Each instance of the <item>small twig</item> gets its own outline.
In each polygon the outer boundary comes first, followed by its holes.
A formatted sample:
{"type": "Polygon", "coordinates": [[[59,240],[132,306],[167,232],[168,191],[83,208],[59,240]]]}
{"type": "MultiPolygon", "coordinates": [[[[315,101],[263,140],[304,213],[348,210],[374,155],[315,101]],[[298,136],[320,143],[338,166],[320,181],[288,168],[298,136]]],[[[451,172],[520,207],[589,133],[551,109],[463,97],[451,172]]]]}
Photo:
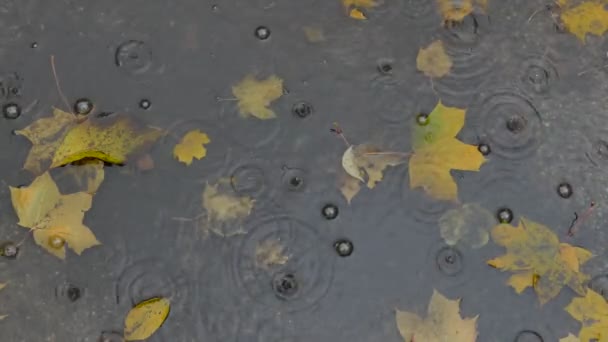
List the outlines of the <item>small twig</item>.
{"type": "Polygon", "coordinates": [[[71,112],[69,103],[68,103],[67,99],[63,93],[60,84],[59,79],[56,72],[55,64],[54,55],[51,55],[50,58],[52,70],[57,90],[62,100],[66,106],[67,110],[71,112]]]}
{"type": "Polygon", "coordinates": [[[592,71],[598,71],[603,69],[608,68],[608,64],[598,68],[591,68],[578,73],[577,76],[581,76],[592,71]]]}
{"type": "Polygon", "coordinates": [[[217,97],[215,98],[216,102],[233,101],[238,101],[238,98],[225,98],[217,97]]]}
{"type": "Polygon", "coordinates": [[[571,225],[568,230],[567,235],[571,237],[577,232],[580,227],[588,218],[592,213],[596,205],[596,203],[592,201],[590,204],[589,208],[580,216],[580,220],[578,214],[575,213],[575,219],[573,220],[571,225]]]}
{"type": "Polygon", "coordinates": [[[342,130],[337,123],[334,123],[334,128],[331,128],[330,131],[341,137],[347,147],[351,147],[352,146],[346,138],[342,130]]]}

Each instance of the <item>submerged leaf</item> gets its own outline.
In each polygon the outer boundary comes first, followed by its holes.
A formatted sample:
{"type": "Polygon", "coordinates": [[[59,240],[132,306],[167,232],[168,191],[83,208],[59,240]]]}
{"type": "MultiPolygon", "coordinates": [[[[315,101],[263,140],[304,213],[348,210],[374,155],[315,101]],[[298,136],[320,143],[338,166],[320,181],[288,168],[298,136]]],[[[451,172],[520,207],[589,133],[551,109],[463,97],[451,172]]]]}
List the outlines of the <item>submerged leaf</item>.
{"type": "Polygon", "coordinates": [[[466,144],[458,140],[456,136],[463,126],[465,118],[465,109],[446,107],[440,101],[433,111],[429,114],[425,125],[416,124],[414,128],[413,137],[414,154],[409,161],[410,188],[422,187],[428,195],[437,199],[458,201],[457,185],[450,174],[450,170],[478,171],[485,160],[483,156],[478,150],[476,146],[466,144]]]}
{"type": "Polygon", "coordinates": [[[592,0],[579,3],[568,0],[561,0],[560,4],[562,8],[560,17],[566,29],[570,32],[575,35],[585,44],[587,34],[593,34],[601,37],[608,29],[608,15],[607,2],[602,0],[592,0]]]}
{"type": "Polygon", "coordinates": [[[184,135],[180,142],[174,147],[173,154],[177,160],[187,165],[191,165],[194,158],[199,160],[205,157],[207,151],[204,145],[210,143],[210,140],[207,134],[197,129],[190,131],[184,135]]]}
{"type": "Polygon", "coordinates": [[[441,235],[448,245],[455,245],[459,243],[467,245],[473,248],[478,248],[484,246],[489,240],[489,230],[495,225],[495,218],[489,211],[476,204],[465,204],[460,208],[449,210],[439,219],[439,223],[441,235]]]}
{"type": "Polygon", "coordinates": [[[426,318],[422,318],[414,313],[396,310],[396,321],[398,329],[405,342],[417,341],[432,342],[475,342],[477,337],[477,317],[461,319],[459,305],[461,300],[449,300],[440,293],[434,290],[428,306],[426,318]]]}
{"type": "Polygon", "coordinates": [[[349,204],[356,194],[360,191],[361,187],[361,182],[357,179],[352,177],[346,173],[342,173],[340,179],[340,190],[343,195],[349,204]]]}
{"type": "Polygon", "coordinates": [[[19,219],[19,225],[33,230],[35,242],[60,259],[65,259],[65,248],[66,244],[79,255],[86,249],[100,244],[88,227],[82,224],[85,212],[90,209],[92,201],[91,194],[83,192],[65,195],[60,194],[57,186],[49,174],[47,171],[33,181],[30,186],[18,188],[10,187],[12,203],[19,219]]]}
{"type": "Polygon", "coordinates": [[[581,342],[581,340],[575,336],[571,334],[567,334],[569,335],[565,337],[560,339],[559,342],[581,342]]]}
{"type": "Polygon", "coordinates": [[[53,178],[57,181],[61,193],[85,192],[94,195],[105,178],[104,165],[102,161],[95,159],[86,159],[59,169],[58,175],[53,174],[53,178]]]}
{"type": "MultiPolygon", "coordinates": [[[[5,286],[6,288],[7,283],[0,283],[0,290],[2,290],[5,286]]],[[[6,318],[7,316],[8,318],[8,315],[4,315],[0,314],[0,321],[6,318]]]]}
{"type": "Polygon", "coordinates": [[[590,277],[579,271],[579,267],[591,258],[592,254],[583,248],[572,246],[566,243],[560,243],[557,236],[550,229],[543,225],[526,219],[522,217],[518,227],[514,227],[508,224],[500,224],[493,228],[491,235],[494,242],[506,248],[507,252],[503,255],[488,261],[489,265],[504,271],[511,271],[515,273],[507,282],[519,293],[532,286],[539,298],[541,305],[558,295],[563,286],[567,286],[582,296],[586,293],[585,286],[590,277]]]}
{"type": "Polygon", "coordinates": [[[286,264],[289,259],[289,255],[285,254],[285,248],[279,240],[273,239],[268,239],[263,241],[256,246],[255,255],[255,263],[257,267],[270,271],[273,266],[278,266],[286,264]]]}
{"type": "Polygon", "coordinates": [[[579,333],[580,342],[608,342],[608,303],[603,296],[592,290],[587,290],[586,296],[574,298],[571,302],[565,309],[573,318],[581,322],[582,327],[579,333]]]}
{"type": "Polygon", "coordinates": [[[422,71],[428,76],[434,78],[440,78],[446,75],[450,72],[452,65],[452,61],[446,52],[442,40],[438,40],[431,43],[428,47],[420,49],[416,61],[418,70],[422,71]]]}
{"type": "Polygon", "coordinates": [[[127,341],[138,341],[147,339],[158,330],[168,317],[170,309],[170,301],[165,298],[156,297],[142,302],[138,304],[130,310],[125,319],[124,334],[124,339],[127,341]]]}
{"type": "Polygon", "coordinates": [[[70,129],[55,152],[51,167],[57,167],[87,158],[98,159],[111,164],[123,164],[131,153],[151,144],[162,136],[163,132],[159,129],[148,127],[139,127],[126,116],[116,116],[108,118],[89,119],[70,129]]]}
{"type": "Polygon", "coordinates": [[[207,226],[202,228],[206,231],[210,231],[222,236],[229,236],[237,234],[244,233],[240,226],[240,222],[250,215],[255,201],[248,196],[238,196],[237,194],[229,192],[229,182],[223,179],[215,184],[207,184],[202,195],[202,204],[207,214],[207,226]]]}
{"type": "Polygon", "coordinates": [[[32,142],[32,146],[23,167],[34,174],[38,175],[45,171],[50,165],[55,152],[64,137],[70,128],[77,124],[79,117],[56,108],[54,108],[52,117],[39,119],[23,129],[14,132],[18,135],[22,135],[32,142]]]}
{"type": "Polygon", "coordinates": [[[238,105],[240,114],[245,117],[250,115],[262,120],[276,118],[275,112],[267,107],[272,103],[283,95],[283,81],[275,75],[271,76],[264,80],[258,80],[252,75],[248,75],[240,82],[232,88],[233,95],[238,99],[238,105]]]}

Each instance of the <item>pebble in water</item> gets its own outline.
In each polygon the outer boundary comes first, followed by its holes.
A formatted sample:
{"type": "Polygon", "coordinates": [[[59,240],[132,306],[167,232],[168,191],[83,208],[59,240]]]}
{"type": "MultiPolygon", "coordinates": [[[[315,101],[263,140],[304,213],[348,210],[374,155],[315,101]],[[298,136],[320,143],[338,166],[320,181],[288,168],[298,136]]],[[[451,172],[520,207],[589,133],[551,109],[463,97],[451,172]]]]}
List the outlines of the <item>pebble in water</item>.
{"type": "Polygon", "coordinates": [[[322,215],[328,220],[332,220],[336,218],[338,216],[339,212],[339,211],[338,207],[332,204],[328,204],[323,207],[322,211],[322,215]]]}
{"type": "Polygon", "coordinates": [[[17,104],[13,103],[9,103],[3,106],[3,114],[6,119],[11,119],[9,120],[17,119],[21,114],[21,109],[17,104]]]}

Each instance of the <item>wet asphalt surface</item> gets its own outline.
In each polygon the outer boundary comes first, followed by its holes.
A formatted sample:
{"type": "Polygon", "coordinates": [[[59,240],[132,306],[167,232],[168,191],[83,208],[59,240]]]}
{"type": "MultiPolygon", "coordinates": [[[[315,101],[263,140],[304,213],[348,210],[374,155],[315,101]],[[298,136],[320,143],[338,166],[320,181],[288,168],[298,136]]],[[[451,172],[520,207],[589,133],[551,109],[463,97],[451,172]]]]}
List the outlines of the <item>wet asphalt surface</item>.
{"type": "Polygon", "coordinates": [[[374,142],[391,150],[410,151],[411,124],[417,113],[429,113],[440,98],[444,104],[468,109],[466,123],[458,138],[470,144],[487,144],[492,149],[480,173],[453,171],[462,203],[477,203],[494,213],[508,207],[516,221],[521,215],[547,225],[562,237],[577,212],[584,211],[592,200],[599,206],[570,243],[588,248],[596,255],[583,269],[596,278],[593,286],[608,288],[607,235],[603,219],[608,211],[608,67],[608,37],[591,36],[584,45],[572,35],[558,30],[543,1],[490,1],[487,13],[467,17],[462,24],[445,29],[432,0],[386,0],[369,12],[367,22],[347,18],[339,1],[164,1],[0,0],[0,102],[19,105],[20,114],[0,119],[0,154],[0,240],[19,242],[27,232],[17,226],[7,185],[27,185],[34,177],[21,169],[30,144],[12,132],[62,106],[48,60],[54,54],[61,86],[69,101],[90,98],[97,113],[121,112],[172,132],[151,149],[156,168],[143,172],[129,165],[106,168],[106,178],[84,220],[103,245],[59,261],[34,244],[31,238],[21,246],[17,259],[0,259],[0,280],[11,284],[0,293],[0,313],[11,315],[0,324],[2,341],[112,341],[118,341],[125,313],[136,303],[156,295],[172,298],[171,316],[149,341],[402,341],[395,324],[395,308],[423,313],[433,288],[451,298],[461,297],[463,317],[478,315],[479,341],[555,341],[580,327],[563,309],[573,296],[567,288],[542,308],[531,290],[518,295],[504,283],[509,275],[490,268],[485,261],[504,252],[492,242],[480,249],[446,248],[436,222],[452,205],[428,199],[420,190],[410,190],[406,165],[389,168],[375,190],[363,189],[349,205],[341,195],[337,182],[344,145],[329,129],[337,121],[353,143],[374,142]],[[256,199],[255,209],[241,225],[247,233],[229,238],[202,234],[196,222],[184,220],[201,214],[201,193],[205,183],[224,177],[246,179],[233,191],[256,199]],[[284,80],[285,95],[271,105],[279,118],[267,121],[240,118],[230,88],[250,72],[264,77],[275,73],[284,80]],[[454,65],[449,75],[432,83],[415,68],[418,49],[442,38],[454,65]],[[187,168],[173,160],[170,152],[182,133],[198,128],[213,138],[206,158],[187,168]],[[262,271],[255,267],[255,247],[267,239],[280,239],[292,256],[281,268],[262,271]],[[305,27],[322,30],[324,40],[313,42],[306,38],[305,27]],[[563,199],[556,190],[562,182],[571,185],[572,195],[563,199]],[[507,122],[516,118],[519,129],[509,129],[507,122]]]}

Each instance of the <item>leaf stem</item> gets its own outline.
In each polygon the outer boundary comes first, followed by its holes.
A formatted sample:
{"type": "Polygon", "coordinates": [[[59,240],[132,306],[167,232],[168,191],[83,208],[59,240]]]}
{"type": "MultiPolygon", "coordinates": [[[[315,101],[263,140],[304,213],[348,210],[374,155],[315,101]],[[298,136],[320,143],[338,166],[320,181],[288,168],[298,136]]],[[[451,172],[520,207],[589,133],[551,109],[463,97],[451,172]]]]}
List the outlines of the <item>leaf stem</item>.
{"type": "Polygon", "coordinates": [[[67,100],[67,99],[62,91],[60,84],[59,79],[56,72],[55,62],[54,55],[50,55],[51,66],[52,70],[57,90],[61,98],[69,112],[71,112],[70,106],[67,100]]]}

